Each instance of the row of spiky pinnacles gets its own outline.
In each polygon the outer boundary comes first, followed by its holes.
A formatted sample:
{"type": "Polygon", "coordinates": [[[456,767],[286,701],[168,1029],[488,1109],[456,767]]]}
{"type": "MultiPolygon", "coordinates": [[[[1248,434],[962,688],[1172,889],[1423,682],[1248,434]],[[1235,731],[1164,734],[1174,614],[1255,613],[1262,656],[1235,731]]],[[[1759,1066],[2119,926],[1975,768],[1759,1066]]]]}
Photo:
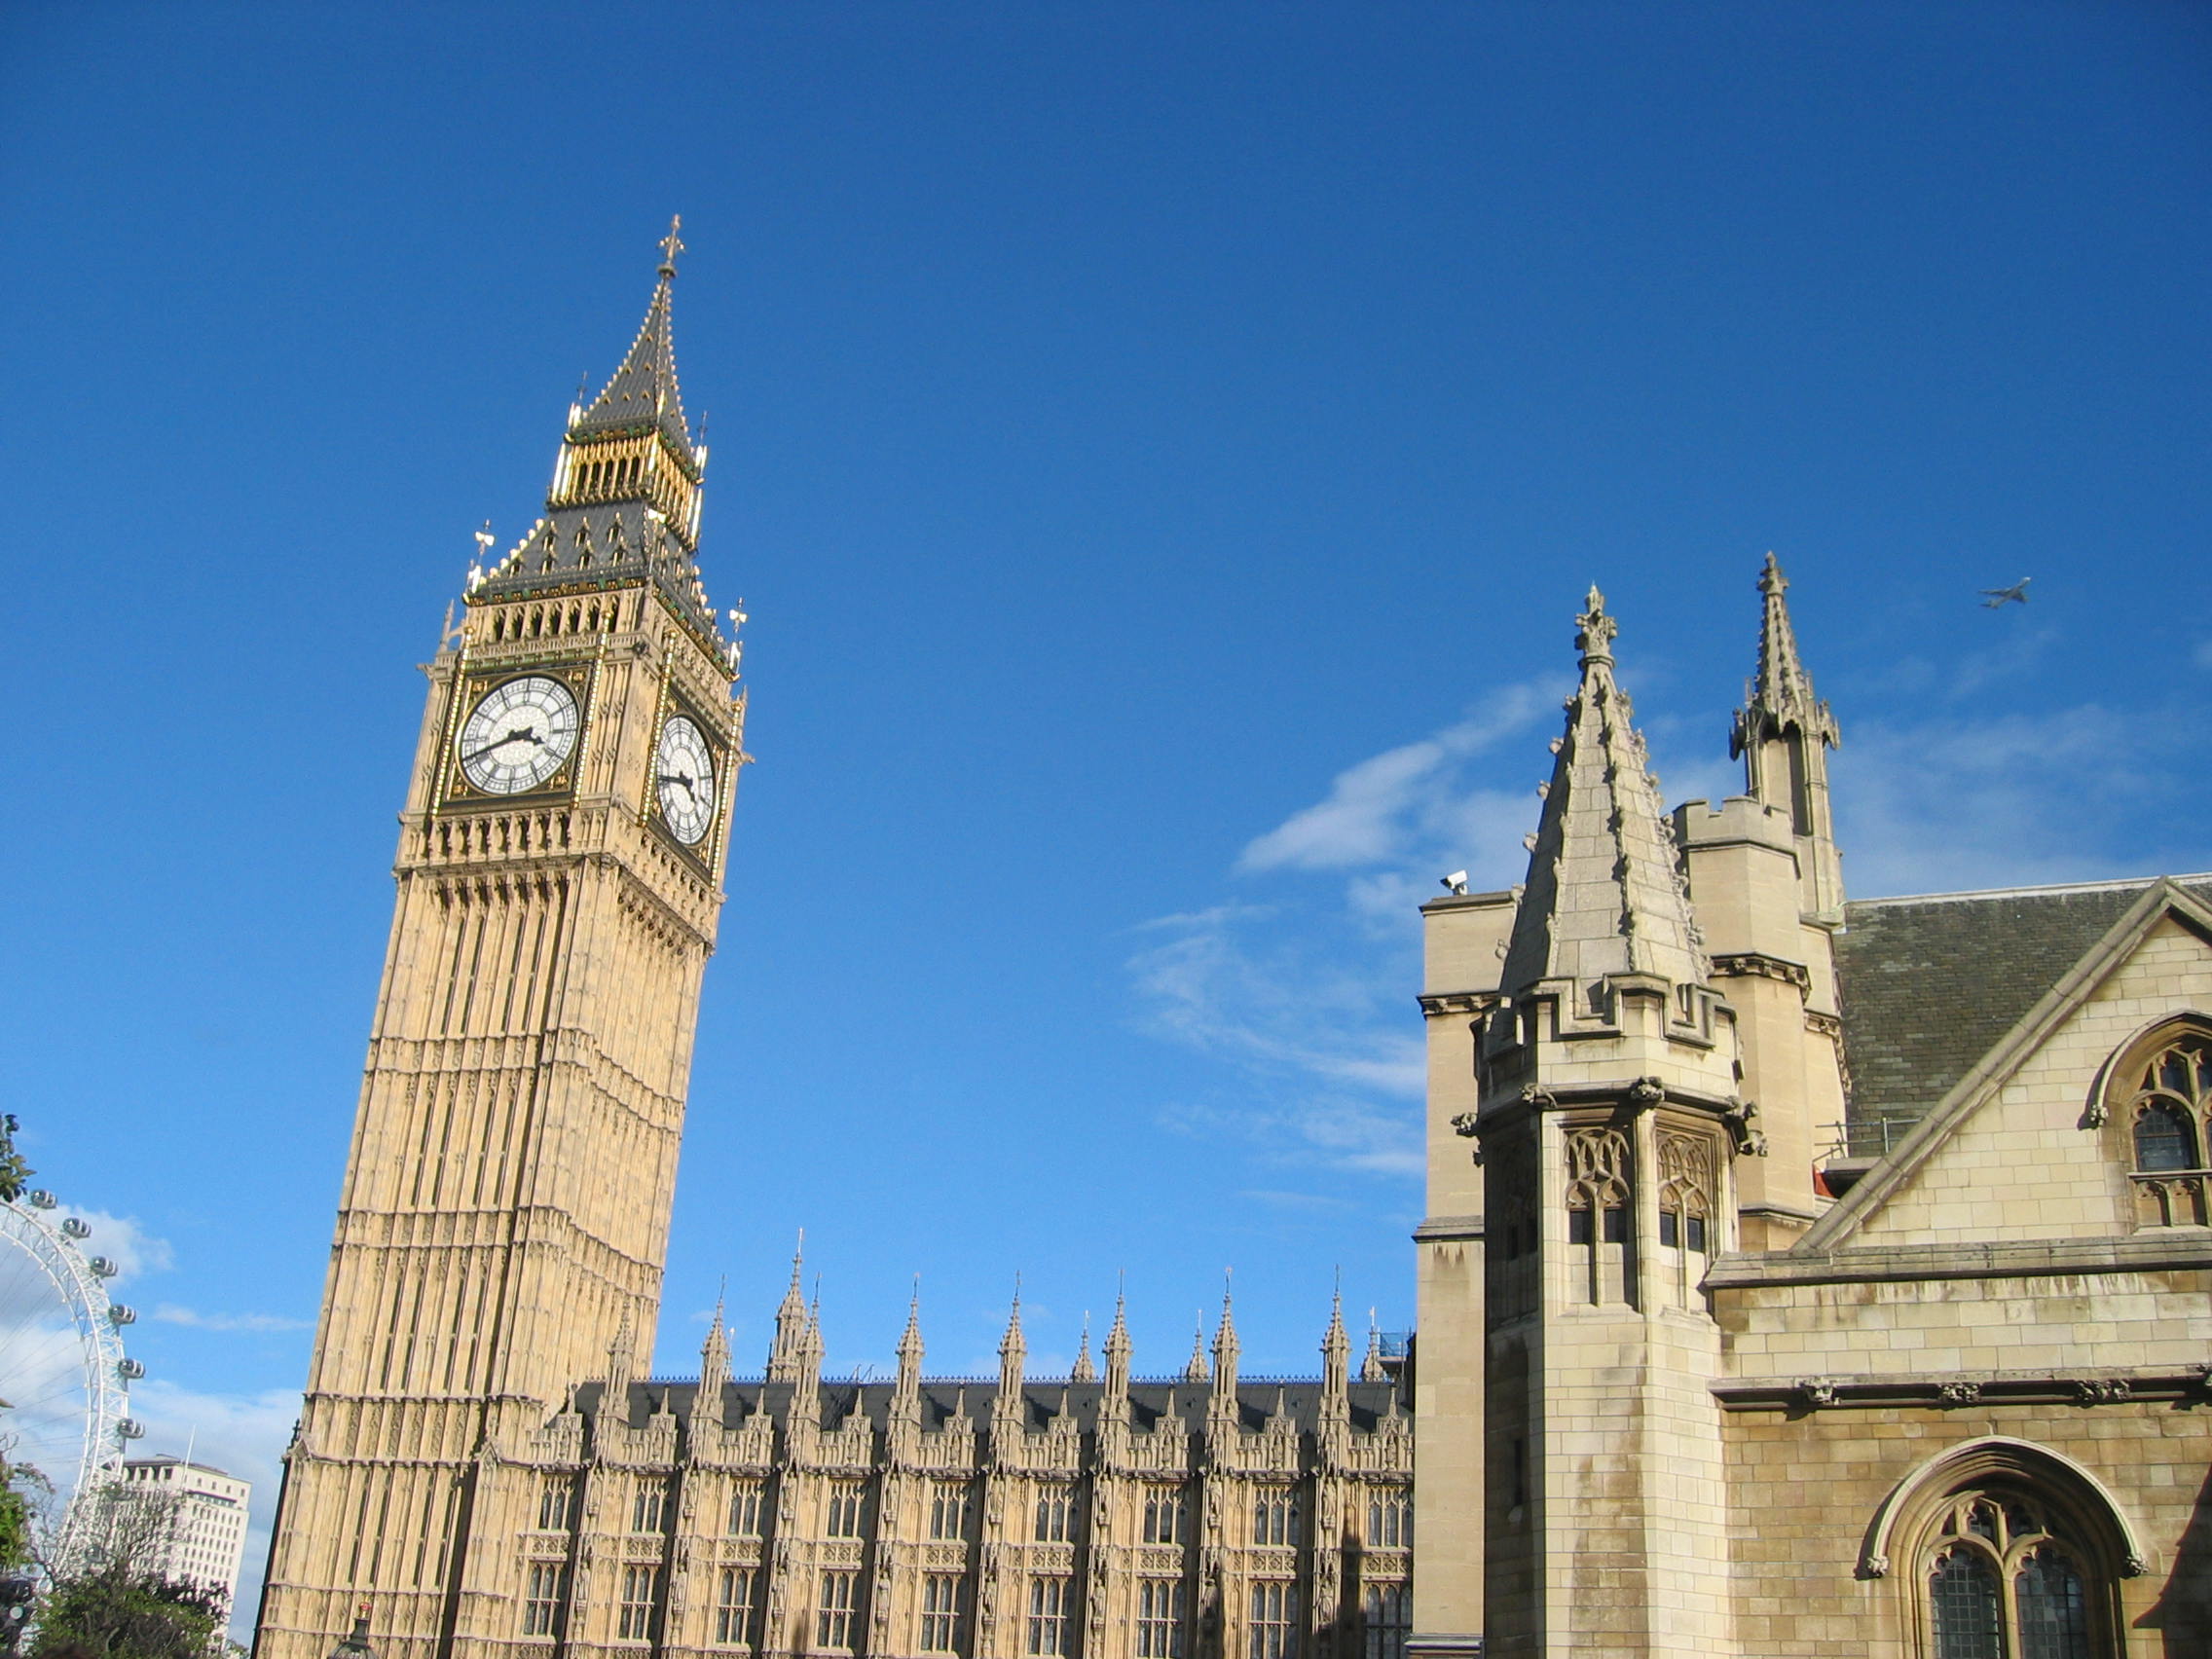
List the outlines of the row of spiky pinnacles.
{"type": "Polygon", "coordinates": [[[545,1589],[542,1614],[518,1602],[519,1654],[653,1647],[672,1652],[1052,1655],[1098,1659],[1281,1653],[1335,1659],[1390,1649],[1405,1627],[1411,1561],[1411,1422],[1376,1336],[1356,1379],[1340,1307],[1332,1307],[1318,1378],[1240,1380],[1238,1342],[1228,1298],[1211,1342],[1173,1379],[1135,1379],[1125,1312],[1119,1303],[1096,1367],[1087,1338],[1067,1376],[1030,1378],[1018,1298],[1009,1317],[996,1380],[927,1378],[917,1300],[899,1343],[895,1379],[826,1384],[821,1325],[795,1265],[761,1378],[734,1379],[719,1309],[694,1382],[640,1382],[627,1331],[611,1348],[604,1379],[588,1383],[522,1453],[536,1509],[516,1539],[524,1582],[545,1589]]]}
{"type": "Polygon", "coordinates": [[[1616,624],[1594,588],[1578,620],[1579,669],[1521,889],[1454,897],[1427,905],[1431,1105],[1429,1218],[1419,1233],[1422,1371],[1418,1498],[1423,1529],[1414,1647],[1437,1655],[1480,1649],[1490,1659],[1587,1653],[1711,1656],[1729,1617],[1726,1489],[1718,1410],[1710,1388],[1723,1366],[1720,1334],[1697,1287],[1718,1252],[1784,1247],[1821,1213],[1812,1172],[1814,1125],[1842,1119],[1843,1089],[1831,935],[1843,908],[1824,762],[1838,734],[1798,660],[1779,569],[1768,556],[1758,674],[1732,736],[1748,766],[1747,795],[1666,814],[1613,660],[1616,624]]]}
{"type": "Polygon", "coordinates": [[[542,517],[495,569],[470,571],[464,619],[426,668],[430,682],[394,870],[398,890],[304,1408],[287,1459],[255,1648],[262,1659],[320,1659],[362,1608],[385,1659],[424,1659],[510,1636],[517,1497],[499,1473],[501,1450],[528,1442],[624,1329],[650,1331],[657,1313],[701,977],[716,936],[745,705],[733,691],[738,652],[709,610],[695,559],[705,449],[691,441],[676,381],[670,315],[678,240],[672,229],[644,325],[599,397],[571,411],[542,517]]]}

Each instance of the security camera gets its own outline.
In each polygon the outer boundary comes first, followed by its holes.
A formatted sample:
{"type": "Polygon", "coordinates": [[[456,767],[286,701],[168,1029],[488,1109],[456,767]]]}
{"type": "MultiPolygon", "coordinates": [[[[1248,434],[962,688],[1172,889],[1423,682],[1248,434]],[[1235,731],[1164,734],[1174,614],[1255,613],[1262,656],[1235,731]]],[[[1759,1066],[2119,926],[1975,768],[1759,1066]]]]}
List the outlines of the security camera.
{"type": "Polygon", "coordinates": [[[1451,873],[1441,879],[1440,884],[1453,894],[1462,896],[1467,893],[1468,872],[1462,869],[1451,873]]]}

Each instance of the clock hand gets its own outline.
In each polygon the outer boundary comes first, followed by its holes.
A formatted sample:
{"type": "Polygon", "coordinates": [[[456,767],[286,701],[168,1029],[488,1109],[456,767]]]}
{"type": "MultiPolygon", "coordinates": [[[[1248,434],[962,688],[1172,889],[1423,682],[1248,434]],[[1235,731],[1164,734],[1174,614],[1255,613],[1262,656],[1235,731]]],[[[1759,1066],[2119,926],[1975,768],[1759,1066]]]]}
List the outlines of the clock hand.
{"type": "Polygon", "coordinates": [[[512,729],[498,738],[461,757],[463,765],[516,741],[527,741],[542,747],[544,740],[537,736],[534,728],[525,726],[512,729]]]}
{"type": "Polygon", "coordinates": [[[658,781],[663,784],[674,784],[682,787],[695,801],[697,797],[692,779],[688,775],[660,773],[658,781]]]}

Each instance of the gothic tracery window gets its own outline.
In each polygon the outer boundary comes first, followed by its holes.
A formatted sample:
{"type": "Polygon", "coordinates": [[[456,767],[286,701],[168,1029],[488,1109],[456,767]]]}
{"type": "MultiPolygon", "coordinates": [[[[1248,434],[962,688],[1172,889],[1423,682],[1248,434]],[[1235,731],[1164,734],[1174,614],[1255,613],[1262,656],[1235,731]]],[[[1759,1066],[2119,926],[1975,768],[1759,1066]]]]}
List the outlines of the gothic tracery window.
{"type": "Polygon", "coordinates": [[[2126,1065],[2114,1080],[2119,1087],[2105,1098],[2128,1135],[2139,1219],[2154,1225],[2203,1224],[2208,1218],[2205,1171],[2207,1143],[2212,1140],[2212,1039],[2193,1028],[2126,1065]]]}
{"type": "Polygon", "coordinates": [[[2021,1493],[1992,1488],[1955,1493],[1942,1511],[1925,1558],[1927,1630],[1933,1659],[2093,1659],[2110,1649],[2095,1644],[2089,1559],[2078,1543],[2059,1535],[2063,1526],[2042,1502],[2021,1493]]]}
{"type": "Polygon", "coordinates": [[[1580,1299],[1593,1303],[1626,1300],[1629,1277],[1627,1253],[1631,1232],[1629,1218],[1629,1146],[1625,1133],[1610,1127],[1569,1128],[1565,1141],[1567,1179],[1565,1195],[1573,1283],[1580,1299]]]}

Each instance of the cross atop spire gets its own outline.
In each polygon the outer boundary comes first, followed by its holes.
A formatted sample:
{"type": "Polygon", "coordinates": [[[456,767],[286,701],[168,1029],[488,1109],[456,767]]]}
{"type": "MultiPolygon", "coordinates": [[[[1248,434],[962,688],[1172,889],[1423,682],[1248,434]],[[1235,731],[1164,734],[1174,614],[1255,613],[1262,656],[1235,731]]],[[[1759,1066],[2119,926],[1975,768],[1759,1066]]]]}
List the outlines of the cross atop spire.
{"type": "Polygon", "coordinates": [[[664,257],[657,273],[661,277],[672,279],[676,275],[676,261],[678,256],[686,246],[680,239],[681,214],[673,215],[669,233],[659,243],[664,257]]]}
{"type": "Polygon", "coordinates": [[[1618,625],[1605,611],[1604,597],[1594,585],[1576,621],[1582,682],[1566,706],[1567,723],[1531,849],[1525,896],[1517,910],[1500,986],[1510,996],[1545,980],[1565,980],[1586,989],[1609,975],[1653,975],[1678,984],[1704,981],[1707,972],[1674,841],[1662,813],[1643,740],[1632,724],[1633,705],[1615,680],[1611,646],[1618,625]]]}

